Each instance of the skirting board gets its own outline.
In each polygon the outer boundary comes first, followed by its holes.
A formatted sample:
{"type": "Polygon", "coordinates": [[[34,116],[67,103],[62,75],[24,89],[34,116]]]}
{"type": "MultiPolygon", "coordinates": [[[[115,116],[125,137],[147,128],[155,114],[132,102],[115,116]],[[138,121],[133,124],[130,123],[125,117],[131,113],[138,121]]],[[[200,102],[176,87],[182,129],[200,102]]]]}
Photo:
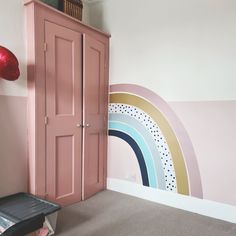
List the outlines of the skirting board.
{"type": "Polygon", "coordinates": [[[176,194],[161,190],[151,188],[147,187],[123,180],[108,178],[107,181],[107,189],[129,195],[161,204],[180,209],[195,213],[206,216],[222,220],[234,223],[236,223],[236,207],[229,205],[208,200],[195,198],[193,197],[176,194]]]}

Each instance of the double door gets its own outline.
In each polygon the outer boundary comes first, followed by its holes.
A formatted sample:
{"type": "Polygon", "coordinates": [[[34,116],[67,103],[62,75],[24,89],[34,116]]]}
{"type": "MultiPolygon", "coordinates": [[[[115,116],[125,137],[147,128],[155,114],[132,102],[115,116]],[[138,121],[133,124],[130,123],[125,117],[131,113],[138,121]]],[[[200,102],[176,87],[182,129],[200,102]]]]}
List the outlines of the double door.
{"type": "Polygon", "coordinates": [[[105,171],[107,128],[106,116],[107,108],[107,99],[106,95],[107,83],[105,73],[105,45],[91,36],[70,29],[51,22],[45,22],[45,92],[45,120],[46,128],[45,132],[46,176],[46,193],[47,199],[51,200],[63,205],[71,204],[87,198],[99,191],[105,188],[105,171]]]}

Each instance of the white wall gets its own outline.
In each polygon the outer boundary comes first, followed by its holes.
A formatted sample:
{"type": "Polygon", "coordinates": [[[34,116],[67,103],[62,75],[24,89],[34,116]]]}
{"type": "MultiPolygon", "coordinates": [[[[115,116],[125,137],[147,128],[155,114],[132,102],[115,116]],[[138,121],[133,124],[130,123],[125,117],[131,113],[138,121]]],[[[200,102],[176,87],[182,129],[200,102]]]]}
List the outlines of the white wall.
{"type": "Polygon", "coordinates": [[[145,1],[141,0],[103,0],[90,4],[90,24],[111,33],[111,64],[110,73],[111,83],[138,83],[155,91],[166,100],[170,101],[219,100],[232,100],[236,99],[236,68],[235,64],[236,58],[236,49],[235,45],[236,37],[236,0],[179,0],[178,1],[170,0],[163,1],[157,0],[149,0],[145,1]]]}
{"type": "Polygon", "coordinates": [[[89,24],[90,23],[89,10],[89,6],[88,2],[84,1],[83,4],[83,12],[82,21],[85,23],[89,24]]]}
{"type": "MultiPolygon", "coordinates": [[[[231,186],[235,186],[235,136],[236,86],[236,49],[235,45],[236,39],[236,0],[168,0],[164,1],[158,0],[106,0],[92,1],[89,5],[90,24],[107,32],[111,33],[110,62],[110,80],[111,84],[123,83],[136,84],[149,88],[169,103],[185,127],[193,144],[197,158],[203,187],[203,198],[236,206],[236,190],[231,186]]],[[[110,146],[109,160],[114,160],[115,156],[114,142],[110,146]]]]}
{"type": "Polygon", "coordinates": [[[21,76],[18,80],[13,82],[0,79],[0,95],[21,96],[27,96],[26,81],[26,43],[24,35],[24,9],[22,0],[12,0],[8,1],[4,0],[6,1],[1,1],[0,14],[0,45],[8,48],[15,54],[19,61],[20,67],[21,76]]]}

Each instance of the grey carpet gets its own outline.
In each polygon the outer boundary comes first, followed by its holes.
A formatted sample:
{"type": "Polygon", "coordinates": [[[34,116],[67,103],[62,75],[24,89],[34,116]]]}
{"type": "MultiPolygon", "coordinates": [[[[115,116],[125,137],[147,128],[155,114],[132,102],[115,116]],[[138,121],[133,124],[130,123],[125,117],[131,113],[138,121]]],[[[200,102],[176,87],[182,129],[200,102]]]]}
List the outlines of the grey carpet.
{"type": "Polygon", "coordinates": [[[222,221],[206,217],[180,210],[168,207],[147,201],[111,191],[104,191],[85,201],[65,208],[61,210],[58,217],[57,234],[59,236],[236,236],[236,225],[222,221]]]}

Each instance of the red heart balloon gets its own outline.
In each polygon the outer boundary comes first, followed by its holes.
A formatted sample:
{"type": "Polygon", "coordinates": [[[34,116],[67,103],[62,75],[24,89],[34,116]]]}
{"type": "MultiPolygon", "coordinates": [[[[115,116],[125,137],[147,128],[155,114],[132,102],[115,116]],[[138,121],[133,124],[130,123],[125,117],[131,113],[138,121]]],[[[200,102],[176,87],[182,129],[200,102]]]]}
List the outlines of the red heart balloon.
{"type": "Polygon", "coordinates": [[[18,79],[20,75],[19,67],[19,63],[16,57],[11,51],[4,47],[0,46],[0,78],[2,78],[8,80],[13,81],[18,79]]]}

